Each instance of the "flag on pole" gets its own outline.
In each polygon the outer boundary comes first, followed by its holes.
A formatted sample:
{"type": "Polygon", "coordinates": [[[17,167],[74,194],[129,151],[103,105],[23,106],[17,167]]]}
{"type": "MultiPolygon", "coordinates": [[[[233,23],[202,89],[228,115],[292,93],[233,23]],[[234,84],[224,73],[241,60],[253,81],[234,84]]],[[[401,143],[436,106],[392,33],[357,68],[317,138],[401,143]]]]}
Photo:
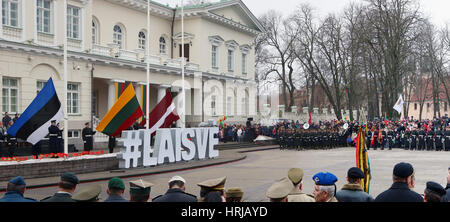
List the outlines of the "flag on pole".
{"type": "Polygon", "coordinates": [[[393,108],[400,114],[401,114],[404,102],[401,94],[400,96],[393,108]]]}
{"type": "Polygon", "coordinates": [[[169,90],[168,92],[167,90],[166,94],[156,107],[152,110],[149,116],[149,126],[150,132],[153,136],[157,129],[162,128],[166,128],[170,127],[173,121],[176,121],[180,119],[178,115],[175,110],[175,104],[173,103],[173,99],[169,90]]]}
{"type": "Polygon", "coordinates": [[[130,127],[135,121],[135,120],[140,118],[143,114],[142,110],[137,99],[133,86],[130,84],[125,90],[120,97],[111,108],[102,120],[101,120],[96,129],[101,132],[107,135],[112,136],[116,136],[120,134],[124,130],[130,127]]]}
{"type": "Polygon", "coordinates": [[[375,139],[374,141],[375,136],[374,138],[375,130],[375,125],[373,125],[371,139],[370,146],[374,146],[374,143],[375,139]]]}
{"type": "Polygon", "coordinates": [[[308,124],[311,125],[312,123],[312,119],[311,112],[309,112],[309,119],[308,124]]]}
{"type": "Polygon", "coordinates": [[[385,111],[385,126],[387,126],[387,113],[385,111]]]}
{"type": "Polygon", "coordinates": [[[362,179],[361,180],[361,185],[363,189],[366,193],[369,193],[370,182],[371,178],[370,165],[367,149],[367,146],[365,140],[365,130],[367,130],[361,127],[359,130],[358,137],[356,145],[356,167],[360,168],[364,174],[364,178],[362,179]]]}
{"type": "Polygon", "coordinates": [[[56,92],[52,79],[50,78],[39,93],[14,124],[8,129],[7,133],[18,138],[25,140],[34,145],[42,139],[49,133],[48,130],[52,120],[56,120],[58,122],[64,117],[63,108],[56,92]]]}

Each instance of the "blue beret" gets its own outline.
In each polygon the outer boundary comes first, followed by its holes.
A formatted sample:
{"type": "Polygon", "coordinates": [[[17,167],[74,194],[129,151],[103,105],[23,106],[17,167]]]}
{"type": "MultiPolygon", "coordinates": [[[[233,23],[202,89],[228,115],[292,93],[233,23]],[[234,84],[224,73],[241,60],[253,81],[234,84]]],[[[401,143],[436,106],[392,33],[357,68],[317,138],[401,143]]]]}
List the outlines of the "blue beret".
{"type": "Polygon", "coordinates": [[[399,163],[394,166],[393,173],[394,175],[402,178],[406,178],[412,175],[414,171],[413,167],[411,164],[403,162],[399,163]]]}
{"type": "Polygon", "coordinates": [[[17,185],[26,185],[25,181],[24,181],[23,177],[19,176],[18,176],[14,178],[9,181],[11,183],[17,185]]]}
{"type": "Polygon", "coordinates": [[[319,172],[313,176],[313,180],[314,180],[316,185],[334,185],[335,183],[338,179],[334,174],[328,172],[324,173],[325,172],[319,172]]]}
{"type": "Polygon", "coordinates": [[[444,196],[446,194],[446,190],[439,184],[435,182],[431,182],[431,181],[426,183],[426,189],[439,195],[440,196],[444,196]]]}

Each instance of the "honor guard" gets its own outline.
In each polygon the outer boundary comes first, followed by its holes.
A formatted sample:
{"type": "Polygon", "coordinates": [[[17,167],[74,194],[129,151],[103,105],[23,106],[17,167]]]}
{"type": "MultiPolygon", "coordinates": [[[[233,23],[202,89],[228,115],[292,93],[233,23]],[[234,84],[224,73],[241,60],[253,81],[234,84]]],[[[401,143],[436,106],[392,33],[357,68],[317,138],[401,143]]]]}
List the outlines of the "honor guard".
{"type": "Polygon", "coordinates": [[[445,151],[450,151],[450,131],[445,131],[444,134],[445,137],[444,148],[445,151]]]}
{"type": "Polygon", "coordinates": [[[51,126],[48,128],[49,134],[49,148],[51,153],[57,153],[58,151],[58,143],[59,145],[58,138],[58,134],[60,133],[60,129],[56,126],[56,120],[52,120],[51,122],[51,126]]]}
{"type": "Polygon", "coordinates": [[[82,131],[82,137],[84,145],[84,151],[91,151],[93,148],[93,134],[94,136],[96,132],[91,129],[90,126],[89,122],[87,122],[85,123],[85,127],[82,131]]]}
{"type": "Polygon", "coordinates": [[[60,127],[59,123],[56,125],[58,129],[57,144],[57,153],[64,153],[64,142],[62,137],[63,131],[63,129],[60,129],[60,127]]]}
{"type": "MultiPolygon", "coordinates": [[[[18,144],[16,136],[13,136],[7,133],[6,134],[6,140],[8,148],[8,155],[9,157],[13,157],[18,144]]],[[[9,123],[9,127],[10,127],[15,123],[12,120],[9,123]]]]}

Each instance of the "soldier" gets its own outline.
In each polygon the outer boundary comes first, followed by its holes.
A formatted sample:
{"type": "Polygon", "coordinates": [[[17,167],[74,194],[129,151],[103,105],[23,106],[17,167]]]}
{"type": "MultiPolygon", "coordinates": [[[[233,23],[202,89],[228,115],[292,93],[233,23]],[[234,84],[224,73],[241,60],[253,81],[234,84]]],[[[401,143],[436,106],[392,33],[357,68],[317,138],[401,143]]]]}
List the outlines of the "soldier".
{"type": "Polygon", "coordinates": [[[438,130],[437,132],[436,130],[435,139],[435,150],[438,151],[442,150],[443,144],[443,139],[442,141],[443,136],[442,135],[442,131],[438,130]]]}
{"type": "Polygon", "coordinates": [[[394,145],[395,135],[394,137],[394,133],[391,129],[387,134],[386,148],[389,148],[390,151],[394,145]]]}
{"type": "Polygon", "coordinates": [[[3,127],[3,123],[1,122],[0,122],[0,157],[3,157],[3,144],[5,140],[6,136],[5,137],[6,131],[7,130],[3,127]]]}
{"type": "Polygon", "coordinates": [[[288,172],[288,177],[291,182],[292,182],[294,187],[288,196],[288,202],[315,202],[314,198],[312,195],[308,195],[302,192],[302,185],[303,185],[302,181],[304,173],[302,169],[298,168],[291,168],[288,172]]]}
{"type": "Polygon", "coordinates": [[[450,149],[450,131],[445,131],[445,151],[449,151],[450,149]]]}
{"type": "Polygon", "coordinates": [[[58,183],[59,191],[52,196],[43,199],[41,202],[75,202],[72,198],[72,194],[73,194],[76,188],[79,183],[79,180],[76,175],[70,172],[66,172],[61,175],[60,182],[58,183]]]}
{"type": "Polygon", "coordinates": [[[149,200],[150,196],[151,188],[153,185],[152,183],[139,179],[141,180],[131,181],[130,182],[130,202],[146,202],[149,200]]]}
{"type": "MultiPolygon", "coordinates": [[[[13,157],[18,144],[17,145],[17,140],[16,136],[12,136],[12,135],[5,133],[7,134],[6,138],[8,147],[8,155],[9,157],[13,157]]],[[[9,123],[9,127],[10,127],[14,124],[12,120],[9,123]]]]}
{"type": "Polygon", "coordinates": [[[434,131],[429,131],[428,133],[427,131],[425,144],[426,146],[426,150],[428,151],[433,149],[433,137],[434,131]]]}
{"type": "Polygon", "coordinates": [[[101,192],[101,186],[97,184],[98,185],[91,185],[83,189],[82,189],[74,195],[73,195],[72,199],[77,202],[98,202],[99,200],[99,196],[101,192]]]}
{"type": "Polygon", "coordinates": [[[316,202],[338,202],[338,201],[335,196],[337,189],[336,191],[336,186],[335,184],[338,179],[334,174],[328,172],[324,173],[323,172],[319,172],[313,176],[313,179],[315,183],[314,191],[313,193],[316,202]]]}
{"type": "Polygon", "coordinates": [[[26,190],[26,184],[24,180],[21,176],[17,176],[9,181],[7,185],[6,192],[3,198],[0,199],[0,202],[36,202],[36,200],[29,198],[24,197],[24,193],[26,190]]]}
{"type": "Polygon", "coordinates": [[[84,144],[84,151],[91,151],[93,148],[93,135],[95,135],[96,131],[93,131],[90,127],[90,123],[88,122],[85,123],[85,127],[82,131],[82,137],[84,144]]]}
{"type": "Polygon", "coordinates": [[[60,126],[58,122],[57,125],[56,125],[58,129],[57,138],[57,153],[64,153],[64,141],[62,137],[63,129],[60,129],[60,126]]]}
{"type": "Polygon", "coordinates": [[[425,147],[425,135],[426,137],[425,131],[421,129],[418,133],[419,138],[417,139],[419,140],[418,143],[418,150],[423,150],[425,147]]]}
{"type": "Polygon", "coordinates": [[[51,126],[48,128],[49,134],[49,148],[51,153],[57,153],[58,149],[58,134],[60,133],[60,129],[56,126],[56,120],[52,120],[51,122],[51,126]]]}
{"type": "Polygon", "coordinates": [[[125,189],[125,185],[122,179],[121,179],[117,177],[113,177],[115,178],[111,178],[108,183],[108,187],[107,191],[108,197],[104,202],[129,202],[129,201],[123,198],[123,196],[125,189]]]}
{"type": "Polygon", "coordinates": [[[286,177],[283,178],[277,181],[267,190],[266,195],[269,199],[270,202],[288,202],[288,196],[294,187],[291,180],[290,180],[286,177]]]}
{"type": "Polygon", "coordinates": [[[347,175],[347,179],[348,183],[343,186],[341,190],[336,193],[336,197],[339,202],[372,202],[375,200],[370,195],[364,192],[362,187],[361,186],[361,179],[365,178],[364,177],[364,174],[361,169],[360,169],[356,167],[353,167],[348,170],[347,175]]]}
{"type": "Polygon", "coordinates": [[[169,189],[167,191],[164,195],[160,195],[154,198],[153,197],[153,202],[197,202],[197,197],[194,195],[185,192],[185,186],[186,182],[185,179],[180,176],[174,176],[169,180],[168,185],[169,189]]]}
{"type": "Polygon", "coordinates": [[[219,178],[207,180],[197,184],[200,188],[200,197],[199,202],[211,202],[215,201],[220,202],[225,202],[226,200],[224,196],[225,192],[224,191],[224,186],[226,181],[226,177],[221,177],[219,178]],[[217,197],[220,197],[221,201],[218,200],[217,197]]]}

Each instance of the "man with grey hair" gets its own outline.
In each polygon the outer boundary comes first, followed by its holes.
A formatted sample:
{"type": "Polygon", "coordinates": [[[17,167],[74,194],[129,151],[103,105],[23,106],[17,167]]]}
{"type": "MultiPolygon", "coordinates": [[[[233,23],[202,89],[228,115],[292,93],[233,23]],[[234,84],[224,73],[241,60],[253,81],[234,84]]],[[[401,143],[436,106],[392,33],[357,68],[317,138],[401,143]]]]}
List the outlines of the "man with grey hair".
{"type": "Polygon", "coordinates": [[[313,193],[316,202],[338,202],[338,201],[335,197],[336,190],[336,186],[335,183],[338,179],[334,174],[327,172],[319,172],[313,176],[313,180],[315,181],[315,185],[313,193]]]}

